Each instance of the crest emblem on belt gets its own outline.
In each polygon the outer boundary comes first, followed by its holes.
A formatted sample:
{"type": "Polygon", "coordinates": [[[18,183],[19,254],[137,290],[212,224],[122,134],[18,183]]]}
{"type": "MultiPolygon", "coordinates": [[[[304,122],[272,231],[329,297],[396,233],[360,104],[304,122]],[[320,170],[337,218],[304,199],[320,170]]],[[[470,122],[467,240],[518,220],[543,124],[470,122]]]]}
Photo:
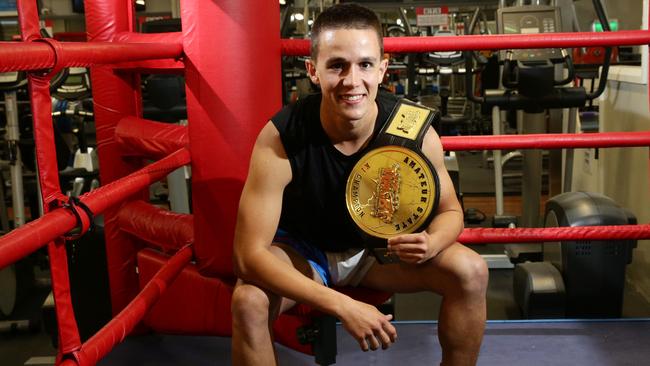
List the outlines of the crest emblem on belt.
{"type": "Polygon", "coordinates": [[[353,169],[348,181],[346,192],[348,210],[353,220],[362,231],[371,236],[387,239],[398,234],[411,233],[422,227],[427,220],[437,204],[437,191],[436,184],[437,176],[427,163],[425,159],[413,151],[399,146],[386,146],[373,150],[364,156],[353,169]]]}

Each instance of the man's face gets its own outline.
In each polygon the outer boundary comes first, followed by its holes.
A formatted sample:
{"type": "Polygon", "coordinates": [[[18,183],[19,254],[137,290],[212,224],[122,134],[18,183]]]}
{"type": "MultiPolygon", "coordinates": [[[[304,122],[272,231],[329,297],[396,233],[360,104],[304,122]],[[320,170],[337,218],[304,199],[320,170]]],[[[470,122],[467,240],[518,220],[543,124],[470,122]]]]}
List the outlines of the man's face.
{"type": "Polygon", "coordinates": [[[311,80],[315,83],[320,85],[323,96],[323,106],[327,115],[334,116],[346,120],[361,120],[374,109],[378,86],[382,82],[388,61],[382,58],[376,32],[371,29],[326,29],[320,33],[317,60],[307,62],[307,67],[311,80]]]}

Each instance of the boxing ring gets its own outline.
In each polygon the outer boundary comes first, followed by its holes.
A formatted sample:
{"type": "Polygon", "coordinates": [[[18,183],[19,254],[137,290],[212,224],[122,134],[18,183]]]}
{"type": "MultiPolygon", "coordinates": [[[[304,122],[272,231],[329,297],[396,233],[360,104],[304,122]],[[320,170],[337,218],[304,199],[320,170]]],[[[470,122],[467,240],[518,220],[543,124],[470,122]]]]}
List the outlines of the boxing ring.
{"type": "MultiPolygon", "coordinates": [[[[650,320],[600,321],[562,321],[488,321],[479,358],[478,365],[487,366],[520,365],[538,366],[557,365],[600,366],[623,365],[642,365],[646,363],[650,352],[645,349],[650,339],[650,320]]],[[[100,366],[136,366],[148,363],[163,366],[191,364],[197,366],[230,366],[230,340],[222,337],[210,337],[158,335],[149,337],[139,337],[118,345],[115,350],[100,362],[100,366]]],[[[349,366],[359,365],[392,366],[399,364],[430,364],[441,357],[437,333],[437,323],[429,321],[407,322],[396,322],[399,340],[387,350],[379,352],[360,352],[356,341],[341,327],[337,327],[338,365],[349,366]]],[[[279,365],[313,365],[313,357],[298,353],[286,347],[278,346],[279,365]]]]}
{"type": "MultiPolygon", "coordinates": [[[[0,71],[28,70],[38,171],[45,215],[0,238],[0,269],[47,245],[58,324],[58,365],[94,365],[130,334],[147,332],[228,337],[231,331],[230,310],[231,290],[235,280],[232,268],[232,246],[238,200],[246,175],[250,153],[258,131],[281,106],[281,55],[308,55],[309,41],[279,39],[279,15],[278,1],[233,0],[223,1],[181,1],[182,33],[142,34],[134,32],[135,11],[129,1],[86,1],[87,43],[69,43],[40,38],[36,1],[17,1],[22,42],[0,42],[0,71]],[[49,79],[60,69],[72,66],[90,67],[102,187],[71,200],[60,192],[54,146],[49,79]],[[113,319],[94,336],[82,343],[71,304],[65,241],[89,231],[96,215],[104,215],[113,319]],[[140,77],[140,73],[184,73],[186,81],[188,128],[141,119],[140,77]],[[176,214],[148,204],[148,186],[188,163],[192,170],[192,215],[176,214]]],[[[650,32],[644,30],[609,33],[562,33],[538,35],[503,35],[454,37],[389,38],[385,40],[385,52],[404,52],[626,45],[650,45],[650,32]]],[[[650,131],[608,133],[510,136],[442,137],[444,150],[563,148],[650,147],[650,131]]],[[[464,244],[526,242],[560,240],[650,239],[650,224],[534,229],[465,229],[458,240],[464,244]]],[[[314,353],[312,346],[298,342],[296,330],[312,321],[312,312],[302,308],[281,316],[274,326],[277,341],[303,353],[314,353]]],[[[387,295],[361,289],[343,289],[367,302],[380,303],[387,295]]],[[[419,346],[433,348],[435,327],[425,328],[432,337],[419,346]]]]}

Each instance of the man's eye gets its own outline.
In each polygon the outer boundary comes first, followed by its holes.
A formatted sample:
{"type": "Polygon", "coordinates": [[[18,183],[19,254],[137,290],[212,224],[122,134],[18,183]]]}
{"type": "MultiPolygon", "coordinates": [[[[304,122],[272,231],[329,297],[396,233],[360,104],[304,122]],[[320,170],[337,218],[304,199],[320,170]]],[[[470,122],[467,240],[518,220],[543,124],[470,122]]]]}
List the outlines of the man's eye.
{"type": "Polygon", "coordinates": [[[330,69],[334,69],[339,70],[343,68],[343,64],[340,63],[330,64],[330,69]]]}
{"type": "Polygon", "coordinates": [[[363,62],[362,64],[361,62],[361,67],[364,68],[371,68],[373,66],[372,63],[368,62],[363,62]]]}

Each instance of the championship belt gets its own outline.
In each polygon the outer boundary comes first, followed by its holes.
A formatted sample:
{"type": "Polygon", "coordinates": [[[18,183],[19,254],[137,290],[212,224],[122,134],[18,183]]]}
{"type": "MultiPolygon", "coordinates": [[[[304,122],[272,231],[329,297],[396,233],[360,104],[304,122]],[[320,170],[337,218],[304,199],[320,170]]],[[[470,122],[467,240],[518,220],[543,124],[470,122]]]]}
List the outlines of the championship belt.
{"type": "Polygon", "coordinates": [[[387,239],[397,235],[417,232],[425,228],[433,218],[439,202],[439,178],[434,168],[421,151],[423,139],[433,119],[438,117],[438,113],[434,110],[418,105],[406,99],[401,99],[396,106],[368,152],[354,166],[348,178],[346,188],[346,204],[349,214],[364,238],[364,244],[375,256],[380,263],[397,262],[398,258],[387,251],[387,239]]]}

